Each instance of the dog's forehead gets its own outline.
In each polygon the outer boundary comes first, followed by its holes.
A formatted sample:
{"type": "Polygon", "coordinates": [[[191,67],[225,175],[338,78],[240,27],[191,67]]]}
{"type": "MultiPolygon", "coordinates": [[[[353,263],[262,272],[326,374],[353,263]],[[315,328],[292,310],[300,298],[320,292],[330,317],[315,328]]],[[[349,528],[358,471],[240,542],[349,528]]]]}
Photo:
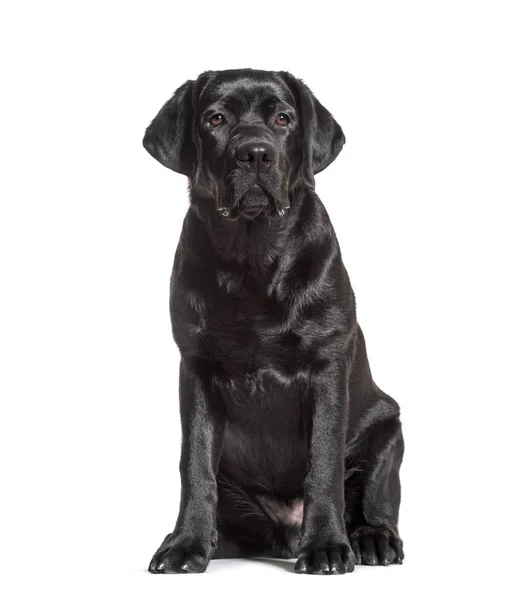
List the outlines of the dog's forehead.
{"type": "Polygon", "coordinates": [[[295,99],[286,82],[280,77],[272,72],[252,72],[244,74],[228,71],[218,73],[213,79],[207,82],[200,95],[199,102],[205,106],[227,99],[244,105],[255,106],[265,101],[273,99],[295,106],[295,99]]]}

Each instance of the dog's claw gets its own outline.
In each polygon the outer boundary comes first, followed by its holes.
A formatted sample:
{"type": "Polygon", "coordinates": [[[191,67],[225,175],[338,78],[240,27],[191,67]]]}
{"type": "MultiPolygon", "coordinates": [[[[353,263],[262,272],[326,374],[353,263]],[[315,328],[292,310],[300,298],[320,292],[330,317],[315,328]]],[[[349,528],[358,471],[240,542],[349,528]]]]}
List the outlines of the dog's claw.
{"type": "Polygon", "coordinates": [[[353,553],[350,547],[346,545],[339,545],[326,548],[308,549],[300,554],[295,566],[295,572],[302,574],[322,574],[326,575],[347,573],[353,571],[355,566],[355,561],[353,553]]]}
{"type": "Polygon", "coordinates": [[[373,566],[387,566],[391,564],[402,564],[402,560],[404,556],[402,546],[402,541],[386,528],[364,527],[354,532],[351,538],[351,543],[357,557],[357,564],[373,566]]]}
{"type": "Polygon", "coordinates": [[[159,549],[150,564],[149,569],[150,573],[200,573],[205,571],[209,561],[210,554],[199,547],[179,546],[164,546],[159,549]]]}

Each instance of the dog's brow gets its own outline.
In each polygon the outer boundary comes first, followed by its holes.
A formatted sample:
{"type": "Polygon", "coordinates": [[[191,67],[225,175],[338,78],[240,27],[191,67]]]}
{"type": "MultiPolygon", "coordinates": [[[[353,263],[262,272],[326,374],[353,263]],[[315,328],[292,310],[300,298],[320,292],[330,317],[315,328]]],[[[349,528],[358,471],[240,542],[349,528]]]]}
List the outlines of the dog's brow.
{"type": "Polygon", "coordinates": [[[222,103],[229,108],[233,108],[233,109],[241,107],[243,103],[241,98],[240,98],[235,95],[230,95],[223,97],[221,100],[222,103]]]}
{"type": "Polygon", "coordinates": [[[223,109],[227,111],[235,112],[241,107],[242,103],[240,99],[230,95],[226,96],[222,96],[218,97],[212,99],[209,103],[203,110],[203,114],[206,115],[214,111],[218,110],[223,109]]]}
{"type": "Polygon", "coordinates": [[[280,104],[284,104],[284,101],[277,96],[275,94],[274,96],[270,96],[266,98],[263,102],[264,105],[269,106],[280,104]]]}
{"type": "Polygon", "coordinates": [[[265,99],[262,104],[264,107],[271,108],[278,107],[294,109],[294,107],[290,101],[284,98],[274,95],[275,96],[270,96],[265,99]]]}

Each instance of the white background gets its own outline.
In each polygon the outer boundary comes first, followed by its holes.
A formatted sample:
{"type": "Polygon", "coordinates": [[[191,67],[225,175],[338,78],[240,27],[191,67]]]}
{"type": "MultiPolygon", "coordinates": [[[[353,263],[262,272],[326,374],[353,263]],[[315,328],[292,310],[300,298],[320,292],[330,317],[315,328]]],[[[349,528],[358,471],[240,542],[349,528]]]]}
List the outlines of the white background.
{"type": "Polygon", "coordinates": [[[1,191],[1,408],[2,509],[0,579],[4,598],[107,598],[252,597],[416,598],[490,596],[496,598],[514,597],[514,458],[514,223],[516,144],[515,19],[511,2],[221,2],[45,2],[4,2],[0,22],[2,92],[0,97],[1,191]],[[400,529],[405,540],[406,560],[402,567],[361,568],[343,577],[303,577],[292,574],[292,562],[216,561],[200,576],[151,576],[145,568],[163,537],[173,528],[178,504],[178,354],[171,338],[168,311],[169,273],[187,203],[186,179],[160,166],[140,146],[145,127],[176,87],[204,70],[246,67],[285,69],[303,78],[343,126],[348,141],[337,161],[317,179],[318,192],[330,212],[354,287],[376,382],[401,403],[406,442],[400,529]]]}

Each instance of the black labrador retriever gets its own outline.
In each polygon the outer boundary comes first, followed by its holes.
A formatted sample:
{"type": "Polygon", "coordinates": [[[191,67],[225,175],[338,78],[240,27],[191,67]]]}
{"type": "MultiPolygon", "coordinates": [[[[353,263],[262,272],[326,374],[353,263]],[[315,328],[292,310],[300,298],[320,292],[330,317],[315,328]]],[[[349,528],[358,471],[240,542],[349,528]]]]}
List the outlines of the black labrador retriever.
{"type": "Polygon", "coordinates": [[[295,572],[331,574],[353,571],[355,565],[386,565],[403,562],[403,550],[397,527],[400,498],[399,470],[404,447],[397,403],[372,381],[363,334],[356,320],[355,299],[330,219],[314,188],[314,175],[326,168],[338,155],[345,141],[342,129],[305,84],[288,73],[245,69],[203,73],[197,80],[185,82],[159,112],[145,133],[144,146],[161,164],[188,177],[191,199],[172,269],[170,306],[173,334],[181,354],[179,394],[182,431],[181,473],[182,491],[177,525],[157,550],[148,569],[153,573],[204,572],[211,558],[258,556],[297,558],[295,572]]]}

